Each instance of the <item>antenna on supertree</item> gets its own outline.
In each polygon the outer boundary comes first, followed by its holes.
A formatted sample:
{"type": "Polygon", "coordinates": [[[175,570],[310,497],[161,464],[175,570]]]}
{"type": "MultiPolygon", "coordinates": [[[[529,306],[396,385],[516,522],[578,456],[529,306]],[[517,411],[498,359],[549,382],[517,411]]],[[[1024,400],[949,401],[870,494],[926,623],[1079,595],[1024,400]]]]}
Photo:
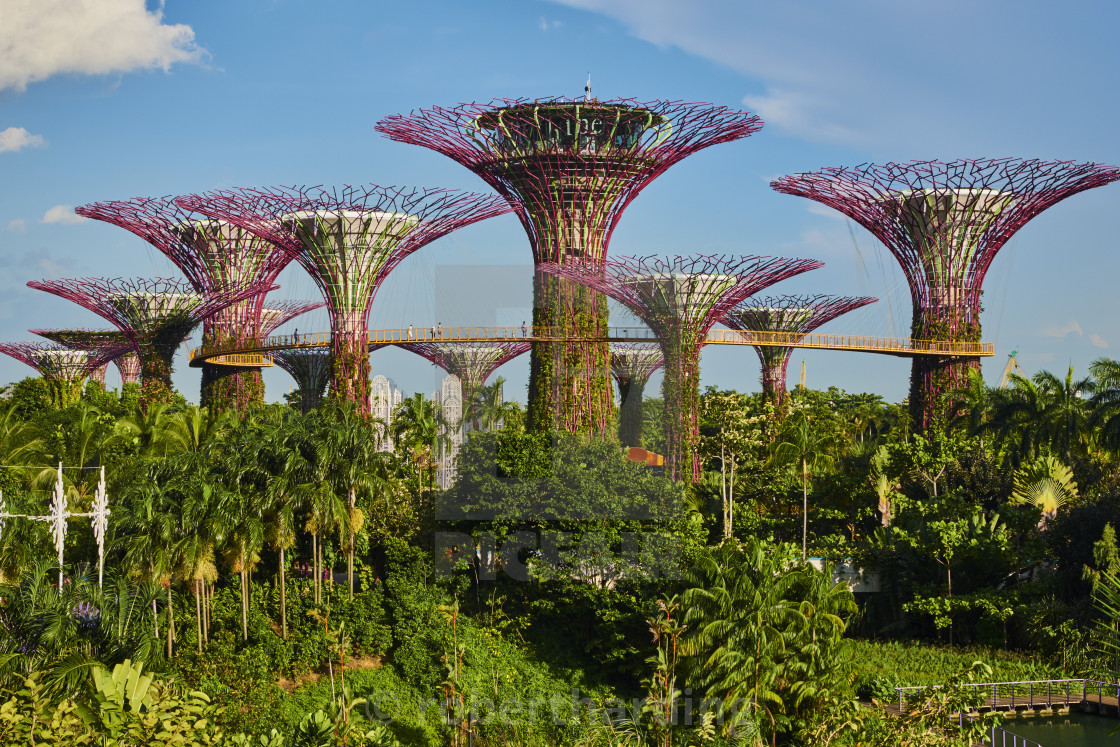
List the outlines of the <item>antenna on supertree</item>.
{"type": "Polygon", "coordinates": [[[51,394],[52,404],[61,409],[80,400],[84,380],[94,371],[120,352],[120,346],[103,348],[98,351],[72,348],[50,342],[23,342],[0,343],[0,352],[10,356],[37,370],[47,384],[51,394]]]}
{"type": "Polygon", "coordinates": [[[441,189],[381,187],[370,185],[329,189],[320,187],[281,187],[272,189],[219,191],[179,200],[186,206],[217,219],[229,221],[273,243],[295,258],[319,285],[331,318],[333,368],[331,396],[352,402],[364,412],[369,413],[368,318],[372,301],[382,282],[405,257],[434,240],[471,223],[509,212],[508,206],[498,197],[441,189]]]}
{"type": "Polygon", "coordinates": [[[627,342],[614,342],[610,344],[611,358],[611,371],[618,388],[620,401],[619,418],[619,440],[623,445],[640,446],[643,420],[642,400],[645,387],[651,375],[665,363],[660,345],[656,343],[627,342]]]}
{"type": "Polygon", "coordinates": [[[416,342],[397,343],[397,347],[416,353],[459,378],[461,385],[461,401],[465,413],[482,387],[495,370],[506,363],[530,350],[532,345],[529,341],[495,342],[483,342],[475,343],[459,341],[447,342],[420,341],[416,342]]]}
{"type": "MultiPolygon", "coordinates": [[[[736,330],[778,334],[773,335],[777,343],[783,341],[798,342],[806,334],[842,315],[879,300],[871,297],[843,297],[819,294],[815,295],[789,295],[749,299],[726,314],[721,322],[736,330]]],[[[763,393],[777,406],[782,406],[787,390],[786,380],[788,364],[794,348],[775,345],[756,345],[754,348],[761,362],[761,385],[763,393]]]]}
{"type": "MultiPolygon", "coordinates": [[[[253,286],[268,289],[292,258],[260,237],[237,226],[207,217],[184,206],[174,196],[91,203],[75,209],[78,215],[111,223],[138,235],[169,258],[184,274],[196,293],[206,294],[236,291],[253,286]]],[[[260,367],[249,367],[203,362],[200,403],[218,412],[233,409],[243,413],[249,406],[264,404],[264,388],[260,367]]],[[[245,344],[261,339],[261,316],[265,291],[221,309],[203,321],[203,346],[221,344],[245,344]]]]}
{"type": "Polygon", "coordinates": [[[116,354],[111,360],[107,360],[89,373],[89,378],[99,383],[103,390],[105,386],[105,372],[110,362],[119,361],[123,356],[130,355],[135,357],[133,345],[124,334],[116,330],[94,330],[78,329],[56,330],[32,329],[30,332],[63,346],[76,350],[84,350],[96,355],[107,350],[113,350],[116,354]]]}
{"type": "Polygon", "coordinates": [[[238,290],[205,294],[196,293],[182,280],[162,278],[134,279],[81,278],[28,282],[28,286],[66,298],[101,316],[118,328],[138,351],[141,371],[141,405],[146,408],[149,403],[170,402],[172,390],[171,374],[175,350],[203,320],[219,310],[239,301],[269,291],[271,286],[252,285],[238,290]]]}
{"type": "Polygon", "coordinates": [[[621,258],[600,264],[574,262],[542,265],[540,270],[595,288],[625,305],[649,326],[658,339],[664,359],[663,395],[665,407],[666,447],[666,469],[674,480],[698,480],[700,464],[698,455],[699,359],[705,336],[715,323],[746,298],[781,280],[821,266],[821,262],[805,259],[745,256],[699,256],[660,258],[621,258]]]}
{"type": "MultiPolygon", "coordinates": [[[[855,220],[884,243],[902,267],[911,290],[913,306],[912,337],[933,341],[979,341],[982,282],[995,256],[1016,231],[1048,207],[1076,193],[1120,179],[1120,168],[1095,164],[1005,158],[946,162],[922,161],[830,169],[781,177],[770,184],[779,192],[807,197],[836,209],[855,220]]],[[[977,359],[918,356],[913,358],[909,401],[914,428],[920,432],[942,417],[942,394],[966,385],[968,370],[979,366],[977,359]]]]}
{"type": "Polygon", "coordinates": [[[329,349],[320,347],[309,347],[278,350],[272,353],[274,362],[290,374],[299,386],[301,411],[305,414],[319,407],[331,375],[331,354],[329,349]]]}
{"type": "MultiPolygon", "coordinates": [[[[375,129],[392,140],[426,147],[449,157],[477,174],[509,202],[526,229],[536,265],[570,260],[599,263],[606,259],[611,236],[625,208],[649,183],[678,161],[707,147],[744,138],[760,130],[763,122],[753,114],[712,105],[664,101],[642,102],[629,99],[591,100],[589,86],[582,100],[499,99],[486,104],[469,103],[449,108],[435,107],[382,119],[375,129]]],[[[528,429],[605,432],[611,419],[613,400],[609,376],[608,307],[601,295],[538,271],[534,280],[533,328],[555,330],[566,340],[535,342],[532,353],[527,418],[528,429]]]]}

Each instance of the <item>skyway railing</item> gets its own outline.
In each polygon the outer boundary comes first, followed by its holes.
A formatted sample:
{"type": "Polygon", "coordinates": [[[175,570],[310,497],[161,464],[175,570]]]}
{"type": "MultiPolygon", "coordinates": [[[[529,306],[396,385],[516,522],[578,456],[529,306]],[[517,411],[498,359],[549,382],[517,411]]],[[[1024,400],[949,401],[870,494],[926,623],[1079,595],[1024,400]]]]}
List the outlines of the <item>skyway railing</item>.
{"type": "MultiPolygon", "coordinates": [[[[994,344],[979,342],[954,342],[856,335],[809,333],[739,331],[726,329],[710,330],[703,344],[790,347],[858,351],[909,357],[918,356],[953,357],[990,357],[994,355],[994,344]]],[[[409,342],[452,342],[481,343],[485,342],[602,340],[614,342],[657,341],[655,333],[647,327],[610,327],[603,336],[571,335],[566,329],[527,326],[447,327],[438,326],[426,328],[383,329],[369,331],[370,348],[409,342]]],[[[270,337],[256,343],[233,342],[196,348],[191,351],[191,365],[196,366],[215,357],[236,354],[254,354],[296,348],[330,346],[330,332],[314,332],[270,337]]]]}
{"type": "MultiPolygon", "coordinates": [[[[1013,710],[1017,708],[1033,708],[1063,705],[1094,703],[1099,706],[1117,707],[1120,703],[1120,684],[1110,683],[1089,679],[1062,679],[1009,682],[985,683],[964,683],[960,685],[962,690],[978,691],[983,694],[983,701],[979,707],[997,710],[1013,710]]],[[[907,710],[906,695],[922,691],[927,686],[910,686],[897,688],[899,712],[907,710]]]]}

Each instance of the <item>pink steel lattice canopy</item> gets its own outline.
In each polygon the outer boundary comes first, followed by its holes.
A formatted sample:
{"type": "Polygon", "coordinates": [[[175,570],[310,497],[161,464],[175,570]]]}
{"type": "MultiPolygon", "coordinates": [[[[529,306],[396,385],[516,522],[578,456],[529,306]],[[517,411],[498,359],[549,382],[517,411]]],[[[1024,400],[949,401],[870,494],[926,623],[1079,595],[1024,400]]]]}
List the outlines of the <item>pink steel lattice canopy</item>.
{"type": "Polygon", "coordinates": [[[482,343],[421,341],[408,343],[397,343],[398,347],[420,355],[446,371],[457,376],[461,382],[463,407],[468,409],[479,389],[500,366],[530,350],[532,343],[519,341],[507,342],[488,342],[482,343]]]}
{"type": "Polygon", "coordinates": [[[136,357],[134,347],[120,330],[93,330],[79,329],[57,330],[31,329],[32,333],[74,350],[85,350],[97,355],[103,351],[112,350],[116,353],[115,357],[106,361],[90,372],[89,377],[105,388],[105,373],[109,362],[117,362],[126,356],[136,357]]]}
{"type": "Polygon", "coordinates": [[[196,293],[183,281],[164,278],[140,279],[116,279],[82,278],[29,282],[28,286],[66,298],[101,316],[116,326],[139,352],[142,384],[141,404],[169,401],[172,389],[171,374],[175,350],[203,319],[234,303],[271,290],[270,286],[252,285],[235,291],[217,292],[205,295],[196,293]]]}
{"type": "MultiPolygon", "coordinates": [[[[292,258],[257,235],[229,223],[207,217],[184,206],[173,196],[92,203],[75,209],[77,214],[116,225],[138,235],[169,258],[185,275],[195,292],[202,294],[233,292],[252,286],[268,289],[292,258]]],[[[232,408],[242,413],[249,405],[263,404],[264,391],[260,367],[237,367],[203,363],[201,402],[219,411],[232,408]]],[[[203,320],[203,345],[250,342],[262,337],[261,316],[267,290],[219,310],[203,320]]]]}
{"type": "MultiPolygon", "coordinates": [[[[807,197],[838,210],[862,225],[886,245],[902,267],[911,291],[914,310],[912,336],[921,340],[978,341],[980,337],[980,310],[982,283],[994,257],[1017,230],[1048,207],[1076,193],[1120,179],[1120,168],[1095,164],[1005,158],[946,162],[928,161],[833,168],[782,177],[770,183],[779,192],[807,197]]],[[[915,429],[923,430],[939,418],[942,394],[965,385],[969,369],[978,365],[977,359],[939,359],[921,355],[913,359],[909,402],[915,429]]]]}
{"type": "MultiPolygon", "coordinates": [[[[748,300],[728,312],[721,321],[733,329],[748,331],[786,333],[795,341],[837,317],[878,300],[870,297],[843,297],[824,295],[789,295],[748,300]]],[[[762,368],[761,379],[762,391],[779,405],[784,399],[787,389],[787,368],[794,348],[774,345],[761,345],[754,348],[759,357],[762,368]]]]}
{"type": "Polygon", "coordinates": [[[663,389],[666,414],[666,468],[673,478],[695,480],[699,478],[698,434],[699,358],[705,335],[729,310],[746,298],[786,278],[822,266],[820,262],[804,259],[745,256],[699,256],[660,258],[622,258],[599,264],[573,262],[541,265],[542,271],[583,283],[604,293],[625,305],[648,325],[657,336],[665,359],[663,389]]]}
{"type": "Polygon", "coordinates": [[[368,318],[375,294],[386,277],[406,256],[457,228],[510,211],[498,197],[438,189],[403,188],[371,186],[330,189],[315,187],[281,187],[272,189],[219,191],[178,200],[182,205],[216,219],[227,221],[272,243],[297,260],[319,286],[331,316],[332,396],[352,402],[365,412],[369,412],[368,318]]]}
{"type": "MultiPolygon", "coordinates": [[[[607,257],[610,238],[626,206],[654,179],[680,160],[707,147],[747,137],[762,128],[762,121],[753,114],[712,105],[663,101],[641,102],[629,99],[603,101],[587,100],[545,100],[501,99],[486,103],[432,108],[384,118],[375,129],[393,140],[427,147],[452,159],[479,175],[509,202],[527,231],[535,263],[561,263],[571,259],[600,263],[607,257]]],[[[533,327],[560,330],[570,340],[537,342],[533,347],[527,420],[530,430],[604,431],[613,406],[609,377],[609,348],[602,338],[608,325],[607,305],[598,294],[538,272],[534,285],[533,327]]]]}
{"type": "Polygon", "coordinates": [[[92,373],[120,353],[124,346],[119,344],[98,349],[76,349],[51,342],[26,342],[0,343],[0,352],[10,356],[37,370],[47,383],[55,405],[60,408],[80,400],[82,383],[92,373]]]}

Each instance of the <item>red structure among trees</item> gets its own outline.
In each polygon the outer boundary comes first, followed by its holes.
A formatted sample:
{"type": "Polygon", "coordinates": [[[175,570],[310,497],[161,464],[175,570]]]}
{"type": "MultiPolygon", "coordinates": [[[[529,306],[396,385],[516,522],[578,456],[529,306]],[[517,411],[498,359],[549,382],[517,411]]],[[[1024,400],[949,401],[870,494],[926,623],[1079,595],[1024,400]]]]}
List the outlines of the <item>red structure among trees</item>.
{"type": "MultiPolygon", "coordinates": [[[[858,222],[885,244],[904,270],[912,295],[913,308],[912,337],[935,341],[979,341],[982,280],[996,254],[1019,228],[1045,209],[1074,194],[1120,179],[1120,168],[1095,164],[1015,159],[942,161],[927,161],[828,169],[783,177],[770,184],[776,191],[806,197],[830,206],[858,222]]],[[[922,431],[943,415],[942,395],[966,384],[968,369],[978,366],[977,359],[914,357],[909,400],[914,429],[922,431]]]]}
{"type": "Polygon", "coordinates": [[[474,400],[479,388],[483,386],[492,373],[505,363],[529,351],[531,347],[530,342],[489,342],[481,343],[459,342],[420,341],[408,343],[398,343],[397,346],[421,356],[459,378],[462,389],[462,405],[465,412],[474,400]]]}
{"type": "Polygon", "coordinates": [[[645,387],[651,375],[665,363],[660,344],[635,342],[631,343],[614,342],[610,344],[611,360],[611,371],[619,392],[620,405],[619,414],[619,440],[623,445],[640,447],[643,421],[643,413],[642,404],[645,387]]]}
{"type": "MultiPolygon", "coordinates": [[[[195,291],[200,294],[234,292],[253,286],[268,289],[292,257],[257,235],[230,223],[210,218],[181,205],[172,196],[92,203],[76,208],[77,215],[104,221],[128,230],[141,237],[164,254],[182,271],[195,291]]],[[[201,403],[218,412],[232,409],[242,413],[251,405],[264,404],[264,387],[260,368],[204,363],[202,367],[201,403]]],[[[266,291],[225,307],[203,321],[203,346],[229,343],[247,345],[262,338],[261,319],[266,291]]]]}
{"type": "Polygon", "coordinates": [[[183,206],[237,226],[271,242],[296,259],[318,284],[331,317],[331,394],[369,412],[368,316],[375,294],[387,275],[408,255],[457,228],[510,211],[499,197],[439,189],[400,188],[371,186],[332,189],[316,187],[281,187],[272,189],[221,191],[178,199],[183,206]]]}
{"type": "MultiPolygon", "coordinates": [[[[789,295],[748,300],[730,311],[721,321],[731,328],[746,331],[789,334],[791,341],[797,341],[803,335],[844,314],[878,300],[870,297],[842,297],[826,295],[789,295]]],[[[754,347],[761,363],[761,390],[777,405],[781,405],[787,392],[787,367],[794,348],[775,345],[759,345],[754,347]]]]}
{"type": "Polygon", "coordinates": [[[28,282],[29,287],[49,292],[72,301],[101,316],[118,328],[138,351],[141,373],[141,406],[146,407],[149,403],[170,402],[172,390],[171,375],[175,350],[203,320],[220,310],[242,300],[266,293],[275,287],[266,284],[250,285],[238,290],[203,294],[196,293],[183,281],[163,278],[145,279],[113,279],[83,278],[28,282]]]}
{"type": "Polygon", "coordinates": [[[705,334],[732,308],[748,297],[786,278],[822,266],[821,262],[803,259],[744,256],[677,256],[668,258],[622,258],[601,263],[541,264],[542,271],[578,282],[605,293],[625,305],[648,325],[657,337],[665,360],[663,387],[666,435],[666,470],[675,480],[688,479],[693,482],[700,476],[698,455],[699,357],[705,334]]]}
{"type": "Polygon", "coordinates": [[[49,342],[27,342],[0,343],[0,352],[10,356],[37,370],[47,384],[51,393],[52,403],[59,408],[75,403],[80,399],[84,381],[95,370],[101,367],[121,351],[121,346],[108,346],[97,350],[77,349],[49,342]]]}
{"type": "Polygon", "coordinates": [[[124,334],[115,330],[88,330],[80,329],[58,330],[32,329],[32,333],[74,350],[83,350],[99,356],[103,351],[113,350],[118,354],[111,360],[107,360],[89,373],[89,378],[98,382],[104,389],[106,369],[109,363],[121,360],[125,355],[137,360],[132,344],[124,334]]]}
{"type": "MultiPolygon", "coordinates": [[[[641,102],[628,99],[601,101],[587,100],[497,100],[487,104],[464,104],[449,108],[438,107],[382,119],[375,129],[393,140],[423,146],[448,156],[477,174],[508,201],[526,229],[536,265],[564,263],[570,259],[599,264],[606,259],[610,238],[625,208],[650,182],[679,160],[710,146],[746,137],[762,129],[761,119],[748,113],[710,105],[661,101],[641,102]]],[[[607,305],[601,294],[538,270],[534,280],[533,328],[554,330],[574,339],[536,342],[532,353],[527,421],[530,430],[606,431],[614,404],[610,385],[607,305]]]]}

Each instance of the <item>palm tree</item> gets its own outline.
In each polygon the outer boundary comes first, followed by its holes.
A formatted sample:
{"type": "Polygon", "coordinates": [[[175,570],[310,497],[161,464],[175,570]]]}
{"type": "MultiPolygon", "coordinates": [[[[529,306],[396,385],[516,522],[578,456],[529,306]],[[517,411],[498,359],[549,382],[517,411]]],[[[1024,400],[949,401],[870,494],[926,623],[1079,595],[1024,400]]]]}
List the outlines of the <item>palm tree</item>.
{"type": "Polygon", "coordinates": [[[1120,448],[1120,361],[1101,357],[1090,365],[1090,374],[1096,381],[1096,390],[1090,402],[1091,412],[1089,423],[1091,427],[1099,428],[1099,439],[1101,444],[1114,451],[1120,448]]]}
{"type": "Polygon", "coordinates": [[[440,446],[449,443],[448,425],[440,410],[432,400],[428,399],[421,393],[417,393],[403,400],[394,412],[393,423],[394,441],[399,446],[403,446],[411,450],[414,462],[422,469],[421,464],[426,461],[429,471],[430,490],[434,490],[435,478],[435,461],[438,457],[440,446]]]}
{"type": "Polygon", "coordinates": [[[1091,377],[1074,381],[1074,369],[1071,364],[1064,379],[1060,379],[1050,372],[1042,371],[1035,375],[1034,381],[1043,394],[1045,404],[1041,426],[1051,448],[1060,453],[1064,464],[1069,466],[1071,462],[1071,452],[1073,448],[1086,445],[1090,434],[1089,419],[1091,412],[1087,402],[1082,396],[1093,394],[1096,385],[1091,377]]]}
{"type": "Polygon", "coordinates": [[[1013,465],[1017,465],[1027,459],[1038,456],[1040,447],[1044,439],[1042,435],[1042,423],[1045,406],[1045,397],[1033,380],[1013,373],[1008,376],[1009,388],[990,391],[991,407],[990,418],[983,428],[995,433],[996,444],[1002,447],[1010,442],[1012,450],[1013,465]]]}
{"type": "Polygon", "coordinates": [[[805,411],[800,411],[795,415],[788,418],[784,424],[774,451],[773,461],[778,463],[799,464],[803,489],[803,506],[802,561],[807,558],[807,543],[808,483],[812,472],[831,464],[832,456],[825,450],[832,445],[831,434],[818,433],[805,411]]]}
{"type": "MultiPolygon", "coordinates": [[[[493,430],[517,409],[516,403],[504,402],[503,387],[506,380],[499,375],[492,385],[479,387],[474,397],[468,405],[467,415],[474,430],[493,430]]],[[[450,424],[453,429],[458,424],[450,424]]]]}

